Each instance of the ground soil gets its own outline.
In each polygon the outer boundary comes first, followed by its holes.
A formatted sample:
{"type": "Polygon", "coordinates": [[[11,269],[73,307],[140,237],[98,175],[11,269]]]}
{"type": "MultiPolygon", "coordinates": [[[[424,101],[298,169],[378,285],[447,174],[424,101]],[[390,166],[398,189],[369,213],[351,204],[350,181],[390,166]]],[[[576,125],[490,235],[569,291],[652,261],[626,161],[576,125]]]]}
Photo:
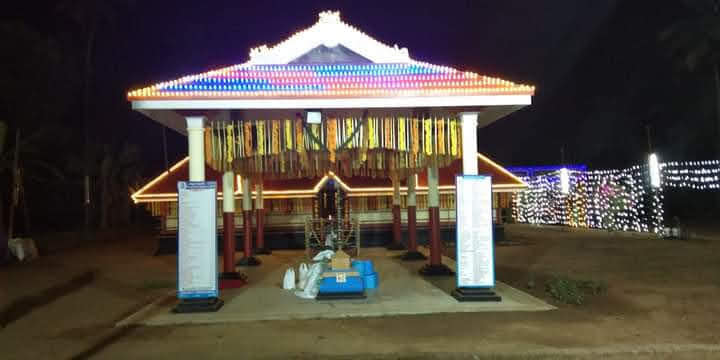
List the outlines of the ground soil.
{"type": "Polygon", "coordinates": [[[601,358],[610,359],[639,358],[720,359],[720,240],[684,241],[626,237],[615,233],[563,231],[522,226],[507,226],[505,237],[516,245],[496,247],[497,278],[552,303],[559,310],[531,313],[466,313],[327,320],[269,321],[190,326],[142,327],[115,328],[114,323],[173,289],[175,273],[175,258],[171,256],[152,257],[153,243],[148,235],[135,235],[116,241],[96,241],[92,245],[47,256],[28,264],[19,264],[0,269],[0,312],[15,309],[0,332],[0,359],[82,358],[127,359],[191,358],[364,359],[530,359],[601,358]],[[603,281],[608,284],[607,294],[590,297],[585,305],[564,305],[548,296],[544,288],[545,281],[554,275],[567,275],[579,279],[603,281]],[[93,275],[89,281],[78,283],[77,279],[89,270],[93,275]],[[64,285],[61,289],[47,294],[42,291],[64,285]]]}

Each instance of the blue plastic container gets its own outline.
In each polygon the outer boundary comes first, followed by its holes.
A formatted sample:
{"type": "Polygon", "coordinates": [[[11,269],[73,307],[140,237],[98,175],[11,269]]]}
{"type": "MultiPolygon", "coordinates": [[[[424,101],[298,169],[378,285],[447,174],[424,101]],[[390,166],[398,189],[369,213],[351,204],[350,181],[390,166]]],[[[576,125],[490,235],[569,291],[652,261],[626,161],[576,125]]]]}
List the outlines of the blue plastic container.
{"type": "Polygon", "coordinates": [[[368,289],[374,289],[378,287],[378,283],[379,279],[378,278],[378,274],[375,272],[371,273],[373,274],[365,275],[363,277],[363,283],[365,288],[368,289]]]}
{"type": "Polygon", "coordinates": [[[360,274],[361,276],[373,274],[375,273],[373,266],[373,264],[371,260],[355,260],[351,262],[351,264],[352,268],[360,274]]]}
{"type": "Polygon", "coordinates": [[[364,287],[363,278],[360,276],[346,276],[346,282],[342,283],[338,283],[336,280],[336,277],[326,277],[321,280],[319,288],[319,292],[324,293],[354,292],[364,292],[364,287]]]}

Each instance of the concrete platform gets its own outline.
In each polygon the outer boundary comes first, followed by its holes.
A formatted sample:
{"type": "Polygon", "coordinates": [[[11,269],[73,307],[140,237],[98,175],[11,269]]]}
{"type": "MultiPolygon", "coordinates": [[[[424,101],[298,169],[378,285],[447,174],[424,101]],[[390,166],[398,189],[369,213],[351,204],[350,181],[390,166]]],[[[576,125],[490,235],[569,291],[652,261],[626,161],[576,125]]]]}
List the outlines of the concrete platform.
{"type": "MultiPolygon", "coordinates": [[[[375,268],[379,275],[379,289],[367,291],[367,299],[326,301],[307,300],[296,297],[292,291],[282,290],[282,277],[289,266],[295,267],[305,259],[302,251],[273,251],[273,255],[261,256],[263,266],[238,269],[248,275],[250,284],[243,288],[224,291],[220,295],[226,305],[216,313],[174,314],[170,311],[176,302],[174,296],[152,304],[122,321],[118,325],[140,324],[145,325],[198,324],[269,320],[336,318],[465,312],[542,311],[556,309],[549,304],[498,281],[495,290],[502,298],[501,302],[458,303],[450,294],[455,287],[456,277],[425,279],[417,273],[425,262],[403,262],[398,259],[403,251],[389,251],[383,248],[362,249],[360,258],[373,260],[375,268]]],[[[453,269],[455,265],[453,260],[444,257],[443,261],[453,269]]]]}

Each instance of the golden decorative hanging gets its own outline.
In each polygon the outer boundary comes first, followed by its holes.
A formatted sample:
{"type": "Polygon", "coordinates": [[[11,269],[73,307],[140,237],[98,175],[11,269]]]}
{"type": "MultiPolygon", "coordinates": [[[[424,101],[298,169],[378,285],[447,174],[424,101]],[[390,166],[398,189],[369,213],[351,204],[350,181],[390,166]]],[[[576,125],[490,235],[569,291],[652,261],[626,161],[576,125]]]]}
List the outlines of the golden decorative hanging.
{"type": "Polygon", "coordinates": [[[460,157],[460,127],[457,119],[453,118],[391,116],[358,118],[348,117],[330,117],[321,124],[305,124],[303,118],[278,120],[254,120],[235,122],[212,121],[205,134],[205,153],[208,165],[219,171],[232,170],[244,176],[272,178],[297,178],[323,175],[329,170],[341,175],[376,176],[385,177],[390,175],[404,177],[422,170],[431,162],[443,166],[460,157]]]}

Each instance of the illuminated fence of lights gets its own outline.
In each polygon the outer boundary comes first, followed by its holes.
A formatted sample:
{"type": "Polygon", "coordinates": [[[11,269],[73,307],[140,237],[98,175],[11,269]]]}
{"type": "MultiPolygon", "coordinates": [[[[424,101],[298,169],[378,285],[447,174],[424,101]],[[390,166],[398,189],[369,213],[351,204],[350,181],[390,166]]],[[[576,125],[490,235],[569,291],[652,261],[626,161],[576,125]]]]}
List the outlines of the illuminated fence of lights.
{"type": "Polygon", "coordinates": [[[662,188],[654,188],[650,186],[647,166],[635,166],[627,169],[591,171],[568,171],[568,190],[561,187],[561,171],[539,176],[529,177],[523,179],[528,185],[528,189],[515,195],[513,199],[513,217],[518,222],[536,224],[548,224],[625,231],[650,232],[661,233],[663,224],[663,201],[662,188]]]}
{"type": "Polygon", "coordinates": [[[716,190],[720,189],[720,160],[705,160],[701,161],[667,162],[660,165],[661,171],[662,183],[663,187],[670,188],[701,190],[716,190]]]}

